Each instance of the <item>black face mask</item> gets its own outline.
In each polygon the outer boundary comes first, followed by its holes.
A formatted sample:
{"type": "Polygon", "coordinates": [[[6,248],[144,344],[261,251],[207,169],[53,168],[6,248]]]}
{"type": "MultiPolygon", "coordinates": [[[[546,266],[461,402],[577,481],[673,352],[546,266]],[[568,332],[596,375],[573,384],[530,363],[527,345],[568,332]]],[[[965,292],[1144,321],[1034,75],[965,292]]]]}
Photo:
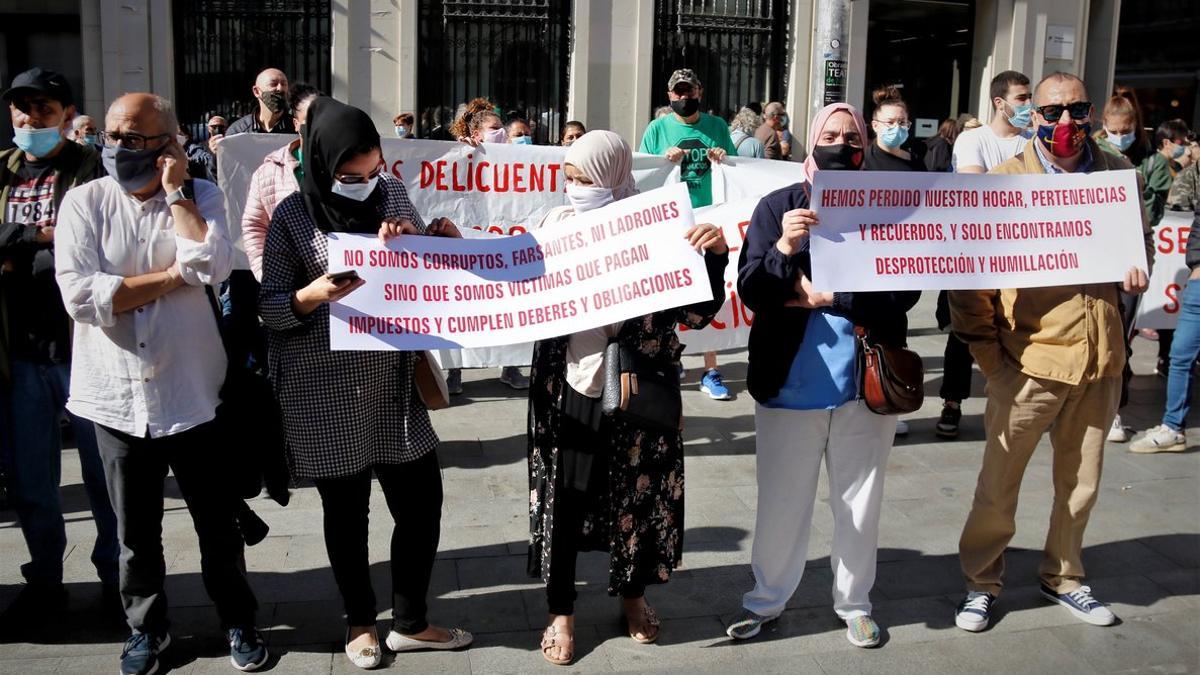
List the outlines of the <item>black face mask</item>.
{"type": "Polygon", "coordinates": [[[818,145],[813,148],[812,155],[818,168],[824,170],[858,170],[861,166],[863,159],[863,149],[846,144],[838,144],[836,145],[818,145]]]}
{"type": "Polygon", "coordinates": [[[286,109],[287,103],[287,95],[281,91],[274,90],[263,92],[260,99],[267,108],[274,114],[279,113],[286,109]]]}
{"type": "Polygon", "coordinates": [[[696,98],[682,98],[670,102],[670,106],[675,113],[682,117],[687,118],[692,116],[699,110],[700,104],[700,100],[696,98]]]}

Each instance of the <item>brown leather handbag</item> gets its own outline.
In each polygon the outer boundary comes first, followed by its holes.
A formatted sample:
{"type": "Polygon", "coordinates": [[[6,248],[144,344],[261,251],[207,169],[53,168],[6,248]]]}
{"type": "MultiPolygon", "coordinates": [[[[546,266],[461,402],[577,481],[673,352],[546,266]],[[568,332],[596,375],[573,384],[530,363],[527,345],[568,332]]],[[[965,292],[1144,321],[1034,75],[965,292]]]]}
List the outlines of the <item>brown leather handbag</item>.
{"type": "Polygon", "coordinates": [[[448,387],[439,365],[430,351],[416,352],[416,360],[414,366],[414,379],[418,395],[425,406],[429,410],[440,410],[449,407],[449,398],[448,387]]]}
{"type": "Polygon", "coordinates": [[[883,415],[892,415],[917,411],[923,403],[923,363],[921,357],[913,351],[905,348],[870,343],[863,327],[855,325],[855,335],[859,342],[858,365],[859,391],[866,405],[872,412],[883,415]]]}

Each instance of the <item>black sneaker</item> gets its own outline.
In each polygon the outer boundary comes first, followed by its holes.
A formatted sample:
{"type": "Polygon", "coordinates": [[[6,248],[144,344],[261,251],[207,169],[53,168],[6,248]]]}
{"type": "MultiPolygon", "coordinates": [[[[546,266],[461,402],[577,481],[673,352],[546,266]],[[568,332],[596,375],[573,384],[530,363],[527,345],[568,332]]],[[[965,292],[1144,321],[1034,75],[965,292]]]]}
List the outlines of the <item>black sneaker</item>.
{"type": "Polygon", "coordinates": [[[160,665],[159,656],[169,645],[171,641],[169,633],[164,633],[161,637],[146,633],[135,633],[125,642],[121,655],[121,675],[152,675],[158,671],[160,665]]]}
{"type": "Polygon", "coordinates": [[[959,434],[959,427],[962,414],[961,408],[944,405],[939,420],[936,425],[935,430],[935,434],[941,438],[951,439],[956,438],[959,434]]]}
{"type": "Polygon", "coordinates": [[[241,671],[254,671],[263,666],[269,658],[269,654],[257,630],[253,628],[240,629],[235,628],[227,630],[227,635],[230,645],[230,662],[237,669],[241,671]]]}

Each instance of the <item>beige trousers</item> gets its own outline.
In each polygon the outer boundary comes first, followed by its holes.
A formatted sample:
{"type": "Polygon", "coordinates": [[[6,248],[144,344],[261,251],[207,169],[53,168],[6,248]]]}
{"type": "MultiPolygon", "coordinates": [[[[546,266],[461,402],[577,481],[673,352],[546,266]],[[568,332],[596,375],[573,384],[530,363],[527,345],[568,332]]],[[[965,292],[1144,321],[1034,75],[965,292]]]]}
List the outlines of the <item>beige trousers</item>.
{"type": "Polygon", "coordinates": [[[1006,364],[988,383],[985,419],[986,447],[972,507],[959,542],[960,561],[968,589],[999,595],[1004,568],[1004,551],[1015,532],[1015,519],[1020,485],[1029,460],[1042,435],[1049,430],[1052,448],[1054,497],[1044,552],[1039,572],[1042,583],[1061,594],[1077,589],[1084,574],[1081,557],[1083,535],[1098,493],[1106,436],[1117,410],[1121,381],[1117,376],[1074,385],[1031,377],[1006,364]]]}

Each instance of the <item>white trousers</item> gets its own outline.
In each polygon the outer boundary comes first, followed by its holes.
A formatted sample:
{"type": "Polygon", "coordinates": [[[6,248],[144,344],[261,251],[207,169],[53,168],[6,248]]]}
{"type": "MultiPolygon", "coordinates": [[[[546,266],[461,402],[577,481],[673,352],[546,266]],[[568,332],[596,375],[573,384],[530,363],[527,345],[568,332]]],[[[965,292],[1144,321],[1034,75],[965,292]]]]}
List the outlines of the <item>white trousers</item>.
{"type": "Polygon", "coordinates": [[[834,609],[842,620],[871,613],[869,593],[875,581],[879,523],[887,458],[894,440],[897,417],[873,414],[861,401],[851,401],[834,410],[800,411],[756,407],[756,465],[758,489],[756,527],[751,551],[755,589],[744,595],[743,607],[761,616],[778,617],[801,581],[806,559],[820,468],[824,457],[835,529],[830,558],[834,579],[833,594],[834,609]]]}

